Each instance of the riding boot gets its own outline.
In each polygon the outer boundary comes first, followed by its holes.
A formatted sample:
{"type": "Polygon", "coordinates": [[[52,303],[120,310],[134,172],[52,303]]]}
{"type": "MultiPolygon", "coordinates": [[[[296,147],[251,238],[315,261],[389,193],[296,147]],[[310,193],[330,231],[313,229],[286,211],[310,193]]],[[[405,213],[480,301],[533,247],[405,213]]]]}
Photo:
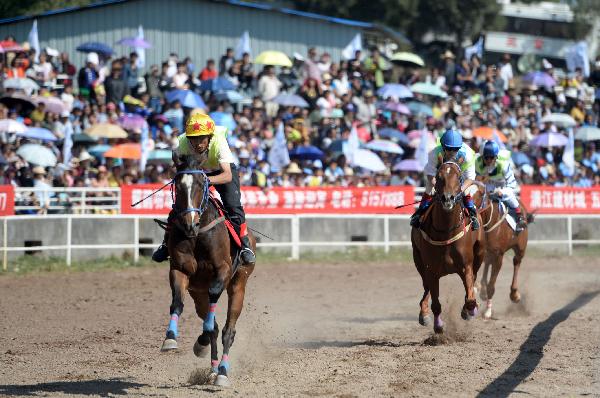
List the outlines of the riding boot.
{"type": "Polygon", "coordinates": [[[479,221],[477,215],[477,210],[473,200],[470,195],[465,195],[464,198],[463,204],[467,209],[469,213],[471,223],[471,227],[473,231],[478,230],[480,226],[479,221]]]}
{"type": "Polygon", "coordinates": [[[251,246],[247,232],[247,226],[245,222],[240,226],[240,230],[241,252],[241,258],[244,264],[248,265],[256,262],[256,258],[254,253],[251,248],[251,246]]]}
{"type": "Polygon", "coordinates": [[[427,209],[431,204],[432,196],[425,193],[422,198],[422,199],[418,208],[412,216],[411,215],[410,221],[410,225],[413,227],[418,228],[420,225],[420,218],[422,215],[427,209]]]}
{"type": "Polygon", "coordinates": [[[156,249],[152,255],[152,260],[159,263],[165,261],[169,258],[168,246],[167,245],[169,237],[170,231],[167,229],[165,232],[163,241],[160,246],[156,249]]]}
{"type": "Polygon", "coordinates": [[[514,217],[516,222],[516,232],[520,232],[524,230],[527,226],[527,223],[524,217],[520,207],[517,207],[513,209],[510,209],[510,211],[514,217]]]}

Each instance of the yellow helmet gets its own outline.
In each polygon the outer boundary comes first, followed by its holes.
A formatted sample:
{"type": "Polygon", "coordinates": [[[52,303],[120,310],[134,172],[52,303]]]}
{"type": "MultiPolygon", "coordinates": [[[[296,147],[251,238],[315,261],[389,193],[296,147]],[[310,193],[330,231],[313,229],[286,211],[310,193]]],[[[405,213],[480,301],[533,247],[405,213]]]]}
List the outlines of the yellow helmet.
{"type": "Polygon", "coordinates": [[[215,123],[209,115],[198,113],[194,113],[196,114],[191,115],[187,122],[185,132],[186,136],[189,137],[209,135],[213,134],[215,130],[215,123]]]}

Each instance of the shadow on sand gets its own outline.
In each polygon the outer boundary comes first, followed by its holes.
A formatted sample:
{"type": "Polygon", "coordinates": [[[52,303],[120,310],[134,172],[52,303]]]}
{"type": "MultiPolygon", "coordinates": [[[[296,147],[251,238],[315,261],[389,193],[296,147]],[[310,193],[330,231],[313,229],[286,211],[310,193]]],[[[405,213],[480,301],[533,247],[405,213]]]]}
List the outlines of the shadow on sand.
{"type": "Polygon", "coordinates": [[[56,393],[99,396],[106,397],[110,395],[128,395],[133,392],[127,389],[136,389],[147,385],[141,384],[121,379],[111,379],[105,380],[99,379],[97,380],[69,381],[62,381],[24,385],[0,385],[0,396],[37,396],[41,393],[56,393]]]}

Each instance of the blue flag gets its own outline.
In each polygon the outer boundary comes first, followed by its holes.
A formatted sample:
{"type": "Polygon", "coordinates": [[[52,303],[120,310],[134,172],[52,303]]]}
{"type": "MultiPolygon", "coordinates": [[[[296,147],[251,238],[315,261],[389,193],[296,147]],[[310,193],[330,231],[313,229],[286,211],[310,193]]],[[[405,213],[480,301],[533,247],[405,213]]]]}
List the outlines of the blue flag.
{"type": "Polygon", "coordinates": [[[278,127],[273,146],[270,149],[268,155],[268,161],[271,167],[271,172],[278,172],[283,170],[290,162],[289,154],[287,145],[287,141],[285,135],[283,122],[281,122],[278,127]]]}

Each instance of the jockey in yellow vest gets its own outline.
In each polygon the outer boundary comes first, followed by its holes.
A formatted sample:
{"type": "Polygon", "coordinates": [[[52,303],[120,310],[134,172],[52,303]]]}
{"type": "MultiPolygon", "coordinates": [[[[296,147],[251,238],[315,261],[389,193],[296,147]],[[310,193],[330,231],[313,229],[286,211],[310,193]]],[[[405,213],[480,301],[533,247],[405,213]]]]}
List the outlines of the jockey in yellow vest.
{"type": "MultiPolygon", "coordinates": [[[[426,177],[426,185],[424,193],[418,209],[412,216],[410,222],[411,226],[418,228],[420,224],[420,217],[427,209],[431,204],[433,197],[435,175],[443,162],[452,161],[457,162],[460,166],[462,174],[463,184],[469,180],[475,180],[475,153],[470,147],[463,143],[461,134],[457,131],[453,129],[448,129],[442,136],[440,140],[440,144],[429,153],[428,158],[428,162],[424,169],[426,177]]],[[[472,185],[464,191],[463,202],[464,207],[468,210],[472,224],[472,229],[476,231],[479,227],[476,207],[471,196],[477,191],[476,185],[472,185]]]]}
{"type": "Polygon", "coordinates": [[[517,232],[522,231],[527,225],[522,213],[519,201],[517,200],[515,192],[518,188],[518,184],[514,174],[509,151],[505,150],[501,151],[498,144],[493,141],[486,141],[483,147],[482,155],[477,157],[476,162],[476,173],[478,177],[482,177],[485,184],[487,192],[492,192],[497,195],[502,202],[506,204],[509,209],[513,214],[517,223],[517,232]]]}
{"type": "MultiPolygon", "coordinates": [[[[216,126],[213,120],[209,116],[197,111],[192,111],[186,124],[185,135],[178,136],[179,146],[173,152],[173,158],[184,155],[201,154],[208,150],[208,159],[202,166],[208,176],[210,183],[218,191],[229,219],[240,238],[242,246],[241,253],[241,259],[246,264],[255,263],[255,256],[251,249],[246,226],[244,209],[241,204],[241,199],[239,178],[233,155],[229,147],[226,136],[227,128],[220,126],[216,126]]],[[[165,261],[169,256],[167,246],[169,231],[167,227],[164,241],[152,256],[153,260],[159,262],[165,261]]]]}

